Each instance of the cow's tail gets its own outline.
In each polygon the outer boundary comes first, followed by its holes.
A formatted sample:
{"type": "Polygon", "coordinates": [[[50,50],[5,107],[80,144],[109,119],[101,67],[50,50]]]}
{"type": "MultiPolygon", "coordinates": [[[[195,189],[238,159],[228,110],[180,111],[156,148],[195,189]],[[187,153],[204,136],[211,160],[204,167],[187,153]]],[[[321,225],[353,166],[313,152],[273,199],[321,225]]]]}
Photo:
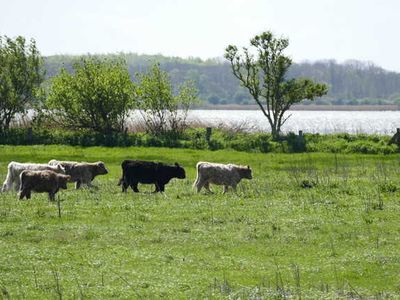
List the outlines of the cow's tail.
{"type": "Polygon", "coordinates": [[[198,186],[200,182],[200,174],[199,170],[200,166],[200,163],[197,163],[196,168],[196,174],[197,172],[196,180],[194,182],[192,186],[192,188],[194,188],[198,187],[198,186]]]}
{"type": "Polygon", "coordinates": [[[14,178],[13,170],[12,165],[13,162],[10,162],[8,165],[8,170],[7,175],[2,187],[1,191],[4,192],[8,191],[12,189],[13,182],[15,181],[14,178]]]}
{"type": "Polygon", "coordinates": [[[23,182],[25,182],[26,174],[27,171],[22,171],[19,176],[19,182],[20,186],[19,187],[19,191],[22,191],[23,187],[23,182]]]}
{"type": "Polygon", "coordinates": [[[123,184],[126,183],[125,168],[125,164],[124,166],[125,160],[122,164],[122,175],[118,182],[117,186],[125,185],[123,184]]]}
{"type": "Polygon", "coordinates": [[[117,186],[122,186],[125,181],[125,173],[126,167],[128,163],[127,159],[126,161],[125,159],[121,164],[122,171],[122,175],[118,182],[117,186]]]}

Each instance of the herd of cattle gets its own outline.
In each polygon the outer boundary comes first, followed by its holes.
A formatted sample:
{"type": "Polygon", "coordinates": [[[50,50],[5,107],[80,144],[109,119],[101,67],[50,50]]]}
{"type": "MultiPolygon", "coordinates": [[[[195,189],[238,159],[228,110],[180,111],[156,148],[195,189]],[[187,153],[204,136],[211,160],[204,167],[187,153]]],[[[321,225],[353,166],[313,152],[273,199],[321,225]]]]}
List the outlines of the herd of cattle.
{"type": "MultiPolygon", "coordinates": [[[[94,178],[99,175],[106,175],[108,171],[104,163],[99,161],[94,163],[69,161],[59,161],[54,159],[45,164],[9,162],[7,175],[2,187],[1,191],[4,192],[14,189],[19,192],[19,199],[27,198],[31,199],[31,192],[48,193],[50,201],[54,201],[56,193],[61,189],[67,189],[67,182],[75,182],[75,188],[78,189],[84,184],[90,186],[94,178]]],[[[122,191],[125,193],[130,186],[134,192],[139,192],[138,188],[138,184],[155,184],[155,192],[164,192],[165,186],[172,178],[185,179],[186,175],[184,168],[177,163],[173,165],[169,165],[159,162],[135,160],[124,160],[121,165],[122,169],[122,176],[119,180],[118,185],[122,187],[122,191]]],[[[222,185],[224,194],[230,186],[235,191],[238,184],[243,178],[252,179],[252,169],[248,166],[241,166],[233,164],[225,164],[205,162],[198,162],[196,166],[197,173],[197,177],[193,185],[199,193],[203,187],[210,192],[210,184],[222,185]]]]}

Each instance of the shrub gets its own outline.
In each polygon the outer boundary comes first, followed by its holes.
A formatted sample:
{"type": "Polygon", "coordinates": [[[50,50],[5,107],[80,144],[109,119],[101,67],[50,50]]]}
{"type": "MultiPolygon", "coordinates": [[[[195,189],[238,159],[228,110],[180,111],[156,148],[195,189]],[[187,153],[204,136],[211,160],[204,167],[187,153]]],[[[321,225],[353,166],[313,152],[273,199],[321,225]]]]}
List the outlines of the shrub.
{"type": "Polygon", "coordinates": [[[14,40],[6,36],[0,36],[0,130],[5,130],[9,128],[11,122],[14,118],[16,114],[26,114],[27,109],[33,106],[36,100],[39,88],[44,78],[43,61],[38,50],[37,50],[35,41],[32,39],[29,45],[26,45],[26,40],[21,35],[14,39],[14,40]]]}
{"type": "MultiPolygon", "coordinates": [[[[85,129],[79,130],[51,129],[35,128],[31,130],[24,128],[13,128],[8,130],[0,132],[0,144],[20,145],[43,144],[62,144],[80,146],[121,146],[166,147],[219,150],[224,149],[230,149],[238,151],[267,153],[268,152],[290,153],[302,151],[298,146],[297,135],[289,135],[281,141],[273,141],[271,134],[253,133],[233,133],[217,129],[213,131],[210,141],[206,140],[204,128],[188,129],[177,135],[168,132],[163,135],[154,135],[146,133],[132,133],[122,132],[100,133],[85,129]]],[[[349,153],[380,154],[389,154],[398,152],[397,144],[387,145],[388,137],[371,138],[357,135],[344,137],[337,135],[324,135],[304,134],[304,143],[305,151],[310,152],[349,153]]]]}
{"type": "Polygon", "coordinates": [[[64,67],[59,75],[51,79],[51,84],[49,94],[42,111],[46,118],[42,116],[41,120],[50,120],[50,123],[69,129],[87,129],[109,134],[116,131],[123,131],[125,125],[125,121],[130,109],[133,108],[133,98],[134,86],[130,79],[130,76],[126,66],[122,61],[101,60],[94,58],[87,58],[73,65],[74,73],[69,73],[64,67]]]}
{"type": "Polygon", "coordinates": [[[155,135],[164,135],[170,131],[175,134],[180,134],[186,127],[186,120],[188,111],[191,105],[198,102],[197,95],[198,91],[190,81],[184,83],[178,88],[179,92],[175,95],[173,91],[174,90],[167,72],[160,70],[159,64],[154,64],[152,68],[148,73],[144,74],[139,73],[136,75],[138,79],[138,87],[137,94],[140,112],[145,122],[147,131],[155,135]]]}

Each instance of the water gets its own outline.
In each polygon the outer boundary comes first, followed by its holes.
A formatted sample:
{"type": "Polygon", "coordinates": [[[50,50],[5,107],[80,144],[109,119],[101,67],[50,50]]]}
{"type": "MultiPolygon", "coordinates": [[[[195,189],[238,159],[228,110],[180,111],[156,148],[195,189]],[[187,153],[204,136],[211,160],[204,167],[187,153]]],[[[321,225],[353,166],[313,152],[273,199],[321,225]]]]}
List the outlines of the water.
{"type": "MultiPolygon", "coordinates": [[[[297,132],[301,130],[306,133],[359,133],[392,135],[396,132],[396,128],[400,128],[400,111],[289,111],[286,115],[291,114],[291,116],[282,128],[283,132],[297,132]]],[[[270,127],[266,118],[260,110],[191,110],[188,115],[188,120],[203,126],[210,126],[217,127],[221,124],[232,127],[241,127],[248,131],[270,132],[270,127]]],[[[137,110],[133,110],[127,122],[133,124],[141,120],[141,116],[137,110]]],[[[33,111],[29,111],[27,119],[31,119],[33,115],[33,111]]]]}
{"type": "MultiPolygon", "coordinates": [[[[300,129],[307,133],[354,133],[383,134],[388,135],[393,134],[400,125],[400,111],[290,111],[291,116],[282,128],[282,132],[298,132],[300,129]]],[[[250,131],[270,131],[270,127],[267,120],[260,110],[194,110],[189,112],[188,120],[197,121],[203,124],[209,124],[216,127],[220,124],[226,124],[234,126],[240,125],[250,131]]]]}

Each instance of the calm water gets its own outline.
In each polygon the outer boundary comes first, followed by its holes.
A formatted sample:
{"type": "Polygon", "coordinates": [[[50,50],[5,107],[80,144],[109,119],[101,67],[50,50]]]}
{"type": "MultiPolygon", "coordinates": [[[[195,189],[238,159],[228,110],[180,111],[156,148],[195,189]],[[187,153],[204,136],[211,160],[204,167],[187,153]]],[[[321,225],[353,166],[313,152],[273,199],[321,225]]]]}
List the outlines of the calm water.
{"type": "MultiPolygon", "coordinates": [[[[290,111],[291,116],[282,128],[284,132],[298,132],[299,129],[309,133],[364,133],[393,134],[400,125],[400,111],[290,111]]],[[[242,125],[252,131],[269,131],[269,126],[267,120],[263,115],[261,111],[255,110],[194,110],[189,113],[189,120],[199,121],[199,122],[216,126],[221,123],[235,125],[233,126],[242,125]]]]}
{"type": "MultiPolygon", "coordinates": [[[[308,133],[372,133],[389,135],[395,132],[396,128],[400,128],[400,111],[290,111],[291,116],[282,128],[283,132],[297,132],[301,130],[308,133]]],[[[271,131],[267,120],[263,115],[261,111],[257,110],[193,110],[189,112],[188,120],[200,123],[203,126],[211,126],[216,127],[222,124],[233,127],[240,126],[249,131],[271,131]]],[[[128,123],[135,123],[142,118],[137,110],[131,113],[128,123]]],[[[32,117],[33,111],[28,114],[28,119],[32,117]]]]}

